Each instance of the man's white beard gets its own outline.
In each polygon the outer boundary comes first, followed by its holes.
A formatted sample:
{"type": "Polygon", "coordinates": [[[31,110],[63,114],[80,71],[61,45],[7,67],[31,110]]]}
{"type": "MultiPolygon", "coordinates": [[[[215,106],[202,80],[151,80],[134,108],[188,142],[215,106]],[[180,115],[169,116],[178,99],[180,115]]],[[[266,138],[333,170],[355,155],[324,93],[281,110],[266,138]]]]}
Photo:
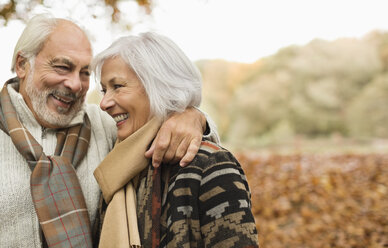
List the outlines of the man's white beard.
{"type": "Polygon", "coordinates": [[[84,102],[82,96],[77,95],[73,93],[67,89],[45,88],[38,90],[33,86],[33,67],[31,71],[27,78],[25,90],[31,101],[34,110],[39,119],[43,120],[49,124],[54,126],[61,127],[66,127],[82,108],[84,102]],[[65,109],[57,105],[56,111],[50,110],[47,105],[47,101],[51,94],[61,95],[63,96],[72,97],[76,99],[69,109],[65,109]]]}

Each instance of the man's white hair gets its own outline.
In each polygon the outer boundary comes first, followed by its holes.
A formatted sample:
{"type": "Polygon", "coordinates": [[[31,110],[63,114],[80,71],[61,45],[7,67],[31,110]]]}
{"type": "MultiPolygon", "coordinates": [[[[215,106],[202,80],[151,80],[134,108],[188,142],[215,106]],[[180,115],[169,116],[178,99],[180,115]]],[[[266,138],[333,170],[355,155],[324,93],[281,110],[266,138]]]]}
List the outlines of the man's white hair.
{"type": "MultiPolygon", "coordinates": [[[[13,58],[12,60],[11,71],[15,73],[16,60],[19,53],[23,57],[31,62],[37,55],[42,49],[50,34],[52,33],[59,23],[60,20],[66,20],[64,19],[56,18],[48,13],[40,14],[35,16],[29,20],[14,49],[13,58]]],[[[79,27],[85,34],[89,39],[89,36],[85,29],[83,28],[73,20],[68,19],[79,27]]]]}
{"type": "Polygon", "coordinates": [[[33,17],[27,24],[15,47],[12,62],[11,68],[12,72],[15,72],[15,67],[17,56],[20,52],[20,55],[29,60],[33,59],[41,50],[46,40],[58,23],[58,19],[53,17],[48,14],[41,14],[33,17]]]}
{"type": "Polygon", "coordinates": [[[101,71],[105,60],[112,58],[121,57],[125,62],[136,74],[143,85],[150,101],[151,114],[164,119],[169,113],[176,112],[182,112],[189,106],[199,106],[201,101],[201,94],[202,82],[201,75],[198,69],[175,43],[165,36],[149,32],[134,36],[128,36],[120,38],[111,44],[112,45],[97,55],[92,61],[91,66],[96,76],[96,80],[100,82],[101,76],[101,71]]]}

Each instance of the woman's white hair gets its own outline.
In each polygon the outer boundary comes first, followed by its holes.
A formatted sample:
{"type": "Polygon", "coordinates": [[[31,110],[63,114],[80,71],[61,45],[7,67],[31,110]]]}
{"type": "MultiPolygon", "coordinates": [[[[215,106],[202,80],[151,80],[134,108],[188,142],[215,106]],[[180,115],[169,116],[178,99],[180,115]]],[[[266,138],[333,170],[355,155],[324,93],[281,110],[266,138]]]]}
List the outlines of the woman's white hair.
{"type": "Polygon", "coordinates": [[[101,71],[105,60],[117,57],[121,57],[125,62],[136,74],[142,83],[150,101],[151,114],[164,119],[169,113],[176,112],[181,112],[190,106],[199,106],[201,101],[201,89],[202,85],[201,74],[197,68],[176,44],[167,37],[152,32],[148,32],[133,36],[128,36],[120,38],[111,44],[112,45],[100,53],[93,59],[91,67],[96,76],[96,80],[100,82],[101,76],[101,71]]]}
{"type": "MultiPolygon", "coordinates": [[[[35,16],[29,20],[14,49],[13,58],[12,60],[11,71],[15,72],[16,61],[18,54],[27,59],[33,63],[34,59],[37,55],[42,49],[49,36],[57,26],[60,20],[64,20],[65,19],[56,18],[48,13],[43,14],[39,14],[35,16]]],[[[89,39],[89,36],[85,29],[83,28],[73,20],[69,20],[79,27],[85,34],[89,39]]]]}

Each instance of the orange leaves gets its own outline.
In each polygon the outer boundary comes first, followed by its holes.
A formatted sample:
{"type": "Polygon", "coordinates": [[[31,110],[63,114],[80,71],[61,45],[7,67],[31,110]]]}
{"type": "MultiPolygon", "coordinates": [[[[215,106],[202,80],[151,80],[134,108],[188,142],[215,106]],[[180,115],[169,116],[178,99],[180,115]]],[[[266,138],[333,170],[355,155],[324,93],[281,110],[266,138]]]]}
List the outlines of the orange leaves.
{"type": "MultiPolygon", "coordinates": [[[[38,0],[22,1],[10,0],[5,4],[0,4],[0,22],[3,18],[6,25],[9,20],[16,19],[26,21],[31,17],[31,12],[36,12],[34,8],[48,8],[55,12],[55,10],[59,8],[63,11],[67,11],[72,12],[75,6],[80,9],[86,8],[88,9],[87,16],[95,19],[99,19],[106,13],[111,13],[111,23],[122,23],[124,28],[129,28],[134,23],[128,23],[125,17],[128,13],[128,7],[122,7],[122,3],[127,3],[130,1],[108,0],[80,1],[77,5],[71,4],[72,8],[68,5],[59,3],[61,1],[48,1],[38,0]],[[100,10],[102,6],[106,8],[105,12],[100,10]]],[[[135,0],[136,4],[142,9],[146,15],[152,15],[153,5],[153,0],[135,0]]],[[[131,9],[134,6],[130,6],[131,9]]]]}
{"type": "Polygon", "coordinates": [[[13,0],[10,1],[10,2],[6,4],[1,7],[0,8],[0,16],[5,20],[7,21],[12,15],[15,11],[16,7],[16,2],[13,0]]]}
{"type": "Polygon", "coordinates": [[[137,0],[135,1],[139,4],[137,5],[144,7],[147,13],[147,14],[151,14],[152,8],[151,9],[152,1],[153,0],[137,0]]]}
{"type": "Polygon", "coordinates": [[[274,154],[265,156],[247,152],[235,154],[246,172],[252,194],[252,210],[255,216],[261,246],[274,248],[281,247],[388,247],[388,155],[363,155],[348,154],[342,155],[278,155],[274,154]]]}

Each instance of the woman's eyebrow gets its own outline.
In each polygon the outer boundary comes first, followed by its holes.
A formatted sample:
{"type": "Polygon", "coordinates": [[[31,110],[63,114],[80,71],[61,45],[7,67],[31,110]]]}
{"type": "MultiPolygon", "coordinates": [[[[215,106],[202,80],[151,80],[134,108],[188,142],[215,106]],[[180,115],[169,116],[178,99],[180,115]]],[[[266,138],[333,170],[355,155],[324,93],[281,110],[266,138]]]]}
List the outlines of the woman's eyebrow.
{"type": "MultiPolygon", "coordinates": [[[[120,80],[121,78],[114,77],[112,78],[109,80],[108,80],[107,84],[114,84],[118,82],[119,80],[120,82],[124,80],[120,80]]],[[[102,86],[104,86],[106,85],[102,82],[100,82],[101,87],[102,86]]]]}
{"type": "Polygon", "coordinates": [[[111,84],[118,83],[127,84],[127,80],[123,78],[119,77],[114,77],[112,78],[107,82],[111,84]]]}

